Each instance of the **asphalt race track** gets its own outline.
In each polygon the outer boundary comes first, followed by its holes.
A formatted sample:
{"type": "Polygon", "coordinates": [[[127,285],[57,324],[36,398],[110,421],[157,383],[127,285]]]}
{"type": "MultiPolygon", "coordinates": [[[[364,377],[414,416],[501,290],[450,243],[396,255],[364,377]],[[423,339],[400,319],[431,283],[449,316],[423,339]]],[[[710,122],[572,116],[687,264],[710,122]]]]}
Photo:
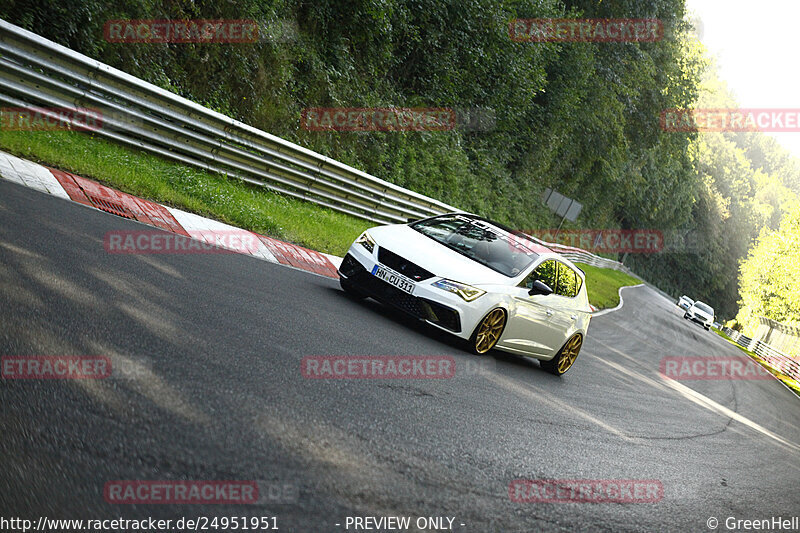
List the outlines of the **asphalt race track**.
{"type": "Polygon", "coordinates": [[[624,290],[624,308],[593,319],[576,366],[560,379],[541,371],[537,362],[496,353],[483,359],[467,354],[457,343],[370,300],[358,302],[344,296],[336,281],[240,255],[117,255],[104,252],[103,237],[109,231],[147,227],[0,180],[0,355],[105,355],[114,363],[114,376],[101,380],[0,380],[0,517],[61,518],[276,516],[280,531],[344,531],[347,516],[455,517],[452,531],[707,531],[708,518],[759,519],[800,515],[800,399],[775,380],[670,381],[659,375],[659,362],[666,356],[739,356],[739,349],[686,320],[677,306],[645,287],[624,290]],[[110,504],[104,498],[104,485],[111,480],[253,480],[285,492],[252,505],[110,504]],[[313,380],[300,375],[301,359],[310,355],[451,355],[463,370],[480,359],[480,372],[458,372],[449,380],[313,380]],[[509,482],[519,479],[659,480],[664,497],[655,503],[517,503],[509,498],[509,482]]]}

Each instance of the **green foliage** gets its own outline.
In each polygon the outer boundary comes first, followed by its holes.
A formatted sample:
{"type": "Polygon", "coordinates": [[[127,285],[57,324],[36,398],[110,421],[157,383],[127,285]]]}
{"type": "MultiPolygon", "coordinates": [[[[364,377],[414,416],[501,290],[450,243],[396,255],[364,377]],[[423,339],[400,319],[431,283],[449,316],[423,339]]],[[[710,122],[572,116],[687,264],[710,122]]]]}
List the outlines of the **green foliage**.
{"type": "MultiPolygon", "coordinates": [[[[689,237],[674,244],[670,252],[651,257],[641,256],[631,258],[627,263],[639,273],[656,282],[663,289],[675,295],[685,294],[712,304],[719,316],[729,318],[737,315],[740,300],[739,265],[755,242],[763,228],[776,229],[785,213],[798,200],[796,194],[800,164],[772,139],[761,133],[705,132],[696,135],[689,147],[688,153],[695,176],[691,181],[691,197],[677,204],[688,216],[683,222],[667,228],[667,235],[685,235],[689,237]]],[[[716,73],[713,64],[705,73],[696,108],[737,108],[738,104],[716,73]]]]}
{"type": "Polygon", "coordinates": [[[640,285],[641,281],[623,272],[611,269],[596,267],[580,263],[575,264],[585,273],[588,295],[590,303],[599,309],[610,308],[616,307],[620,303],[619,290],[624,286],[640,285]]]}
{"type": "Polygon", "coordinates": [[[733,330],[742,333],[743,329],[742,325],[736,319],[732,319],[724,323],[724,326],[733,330]]]}
{"type": "Polygon", "coordinates": [[[800,324],[800,258],[800,206],[796,203],[783,219],[777,231],[763,230],[756,244],[741,265],[740,292],[742,297],[741,309],[736,321],[746,325],[748,331],[752,331],[760,315],[777,321],[795,325],[800,324]]]}

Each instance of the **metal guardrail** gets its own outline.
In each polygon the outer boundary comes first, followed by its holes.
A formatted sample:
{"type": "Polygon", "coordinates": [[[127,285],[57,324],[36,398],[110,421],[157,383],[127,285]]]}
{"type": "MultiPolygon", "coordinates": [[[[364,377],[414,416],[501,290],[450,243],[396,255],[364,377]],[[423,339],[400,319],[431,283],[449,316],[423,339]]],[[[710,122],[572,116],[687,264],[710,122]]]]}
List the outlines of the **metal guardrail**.
{"type": "Polygon", "coordinates": [[[373,222],[404,222],[409,218],[421,218],[460,209],[393,184],[218,113],[0,19],[0,103],[17,107],[37,106],[44,107],[90,108],[103,114],[102,126],[94,134],[186,164],[227,175],[292,197],[302,199],[373,222]]]}
{"type": "Polygon", "coordinates": [[[727,327],[723,327],[722,331],[735,342],[739,345],[755,353],[769,367],[791,378],[797,382],[800,382],[800,360],[777,350],[765,343],[745,336],[738,332],[727,327]]]}
{"type": "Polygon", "coordinates": [[[778,350],[794,357],[800,357],[800,327],[782,323],[759,315],[759,325],[756,331],[756,338],[761,341],[766,343],[778,350]]]}

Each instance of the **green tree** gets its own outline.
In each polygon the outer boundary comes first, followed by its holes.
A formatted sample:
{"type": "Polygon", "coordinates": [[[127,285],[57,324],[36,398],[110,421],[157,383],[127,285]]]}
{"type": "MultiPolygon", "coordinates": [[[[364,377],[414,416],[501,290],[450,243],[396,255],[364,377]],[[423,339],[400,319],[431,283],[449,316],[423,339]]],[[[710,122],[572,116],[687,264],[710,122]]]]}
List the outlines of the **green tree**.
{"type": "Polygon", "coordinates": [[[741,265],[740,290],[741,294],[741,309],[736,320],[745,326],[747,331],[751,333],[757,324],[757,317],[762,316],[782,322],[796,325],[800,324],[800,271],[797,267],[800,262],[800,206],[796,203],[782,221],[778,231],[763,230],[756,244],[741,265]]]}

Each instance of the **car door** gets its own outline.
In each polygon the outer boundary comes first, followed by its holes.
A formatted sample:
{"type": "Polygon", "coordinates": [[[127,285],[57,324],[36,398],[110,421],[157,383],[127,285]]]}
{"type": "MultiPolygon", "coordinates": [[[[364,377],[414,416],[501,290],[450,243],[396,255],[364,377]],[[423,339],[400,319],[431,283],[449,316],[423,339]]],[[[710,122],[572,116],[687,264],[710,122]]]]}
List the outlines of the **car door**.
{"type": "Polygon", "coordinates": [[[559,328],[563,319],[559,316],[554,323],[553,318],[558,312],[554,306],[554,295],[529,295],[528,292],[535,280],[541,281],[553,289],[557,288],[559,261],[549,259],[544,261],[533,270],[512,292],[514,307],[509,321],[503,334],[502,345],[514,351],[535,355],[549,355],[560,346],[553,348],[559,342],[563,335],[559,328]]]}
{"type": "Polygon", "coordinates": [[[560,349],[574,330],[576,323],[580,317],[579,304],[577,297],[582,281],[579,275],[570,267],[561,261],[557,261],[558,265],[557,273],[558,281],[554,294],[549,296],[548,304],[553,312],[551,316],[551,324],[555,331],[554,336],[556,341],[553,347],[553,351],[560,349]]]}

